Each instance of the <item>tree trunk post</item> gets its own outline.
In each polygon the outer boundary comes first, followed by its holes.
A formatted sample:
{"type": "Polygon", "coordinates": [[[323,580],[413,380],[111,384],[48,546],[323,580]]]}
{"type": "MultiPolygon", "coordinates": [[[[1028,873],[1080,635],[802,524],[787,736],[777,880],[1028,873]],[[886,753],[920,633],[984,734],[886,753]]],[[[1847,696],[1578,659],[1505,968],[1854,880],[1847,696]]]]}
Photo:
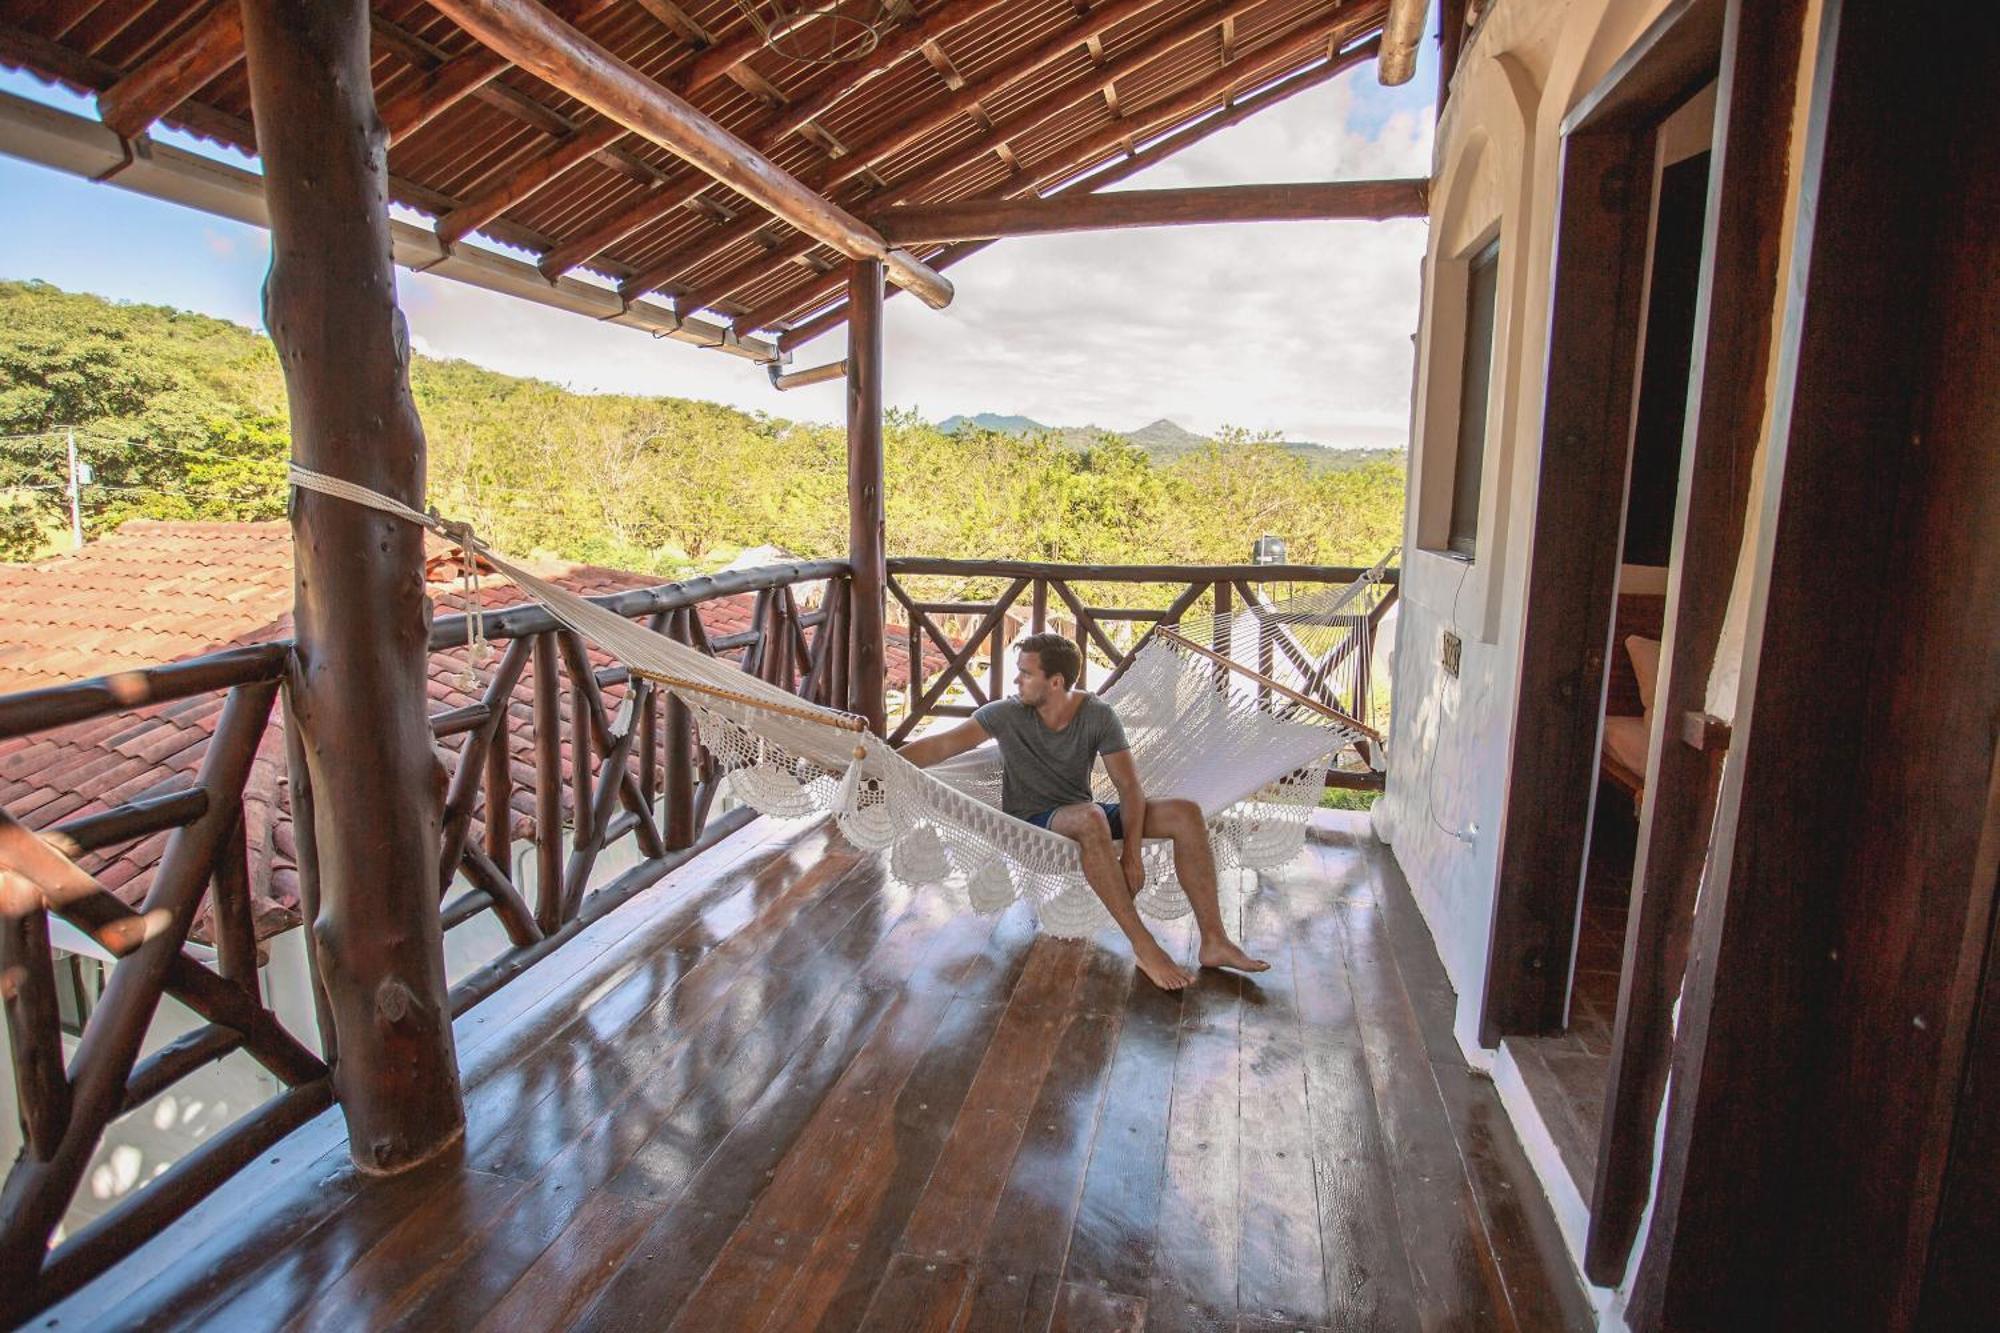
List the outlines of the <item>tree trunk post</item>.
{"type": "MultiPolygon", "coordinates": [[[[426,686],[430,608],[424,592],[422,531],[410,523],[336,499],[301,492],[293,496],[296,648],[290,683],[299,750],[313,795],[319,893],[309,937],[338,1043],[333,1079],[359,1167],[390,1174],[428,1160],[463,1136],[464,1112],[447,1000],[435,875],[440,846],[443,774],[429,735],[426,686]]],[[[297,462],[423,507],[426,445],[408,386],[408,332],[396,303],[386,207],[386,140],[372,97],[367,0],[244,0],[247,69],[270,218],[272,258],[264,294],[265,319],[284,368],[297,462]]]]}
{"type": "Polygon", "coordinates": [[[870,729],[881,735],[886,727],[885,678],[886,573],[882,364],[883,265],[875,261],[857,261],[851,268],[849,294],[849,353],[847,359],[848,495],[853,576],[849,620],[852,648],[846,708],[868,720],[870,729]]]}

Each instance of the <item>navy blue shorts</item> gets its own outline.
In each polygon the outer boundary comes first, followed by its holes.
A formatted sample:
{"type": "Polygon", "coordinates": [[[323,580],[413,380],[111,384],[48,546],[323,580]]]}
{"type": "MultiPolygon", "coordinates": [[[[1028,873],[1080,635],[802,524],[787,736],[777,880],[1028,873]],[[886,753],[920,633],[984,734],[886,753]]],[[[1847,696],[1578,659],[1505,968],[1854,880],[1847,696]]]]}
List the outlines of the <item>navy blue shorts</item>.
{"type": "MultiPolygon", "coordinates": [[[[1098,806],[1105,814],[1109,822],[1110,836],[1115,840],[1123,840],[1123,832],[1120,803],[1110,802],[1097,802],[1098,806]]],[[[1051,810],[1027,818],[1026,822],[1047,830],[1050,826],[1050,822],[1057,811],[1051,810]]]]}

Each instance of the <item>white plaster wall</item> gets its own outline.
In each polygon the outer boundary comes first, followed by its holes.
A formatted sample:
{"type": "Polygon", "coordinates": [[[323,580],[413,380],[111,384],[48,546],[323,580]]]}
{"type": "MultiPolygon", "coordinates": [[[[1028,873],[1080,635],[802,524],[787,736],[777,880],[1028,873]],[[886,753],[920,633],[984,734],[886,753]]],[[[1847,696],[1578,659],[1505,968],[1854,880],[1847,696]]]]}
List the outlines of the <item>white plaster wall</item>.
{"type": "Polygon", "coordinates": [[[1392,844],[1426,917],[1459,998],[1458,1033],[1469,1057],[1488,1068],[1493,1058],[1475,1040],[1497,873],[1497,831],[1502,817],[1537,475],[1562,119],[1666,5],[1664,0],[1500,0],[1464,54],[1436,139],[1434,202],[1414,398],[1403,613],[1398,628],[1388,791],[1377,807],[1376,828],[1392,844]],[[1442,552],[1441,515],[1448,514],[1463,350],[1465,262],[1497,234],[1501,258],[1477,558],[1468,562],[1442,552]],[[1449,627],[1463,642],[1460,676],[1454,680],[1440,668],[1440,634],[1449,627]]]}

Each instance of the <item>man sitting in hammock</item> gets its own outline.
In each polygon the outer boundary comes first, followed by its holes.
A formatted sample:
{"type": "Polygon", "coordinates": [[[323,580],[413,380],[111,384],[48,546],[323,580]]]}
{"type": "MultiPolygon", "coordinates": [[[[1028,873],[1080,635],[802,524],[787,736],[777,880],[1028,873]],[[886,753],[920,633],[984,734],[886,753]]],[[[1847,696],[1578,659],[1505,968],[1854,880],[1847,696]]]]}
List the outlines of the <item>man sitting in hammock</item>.
{"type": "Polygon", "coordinates": [[[1200,934],[1199,964],[1258,973],[1270,965],[1249,955],[1230,938],[1220,915],[1214,859],[1203,814],[1196,802],[1183,799],[1147,800],[1117,712],[1096,696],[1074,688],[1081,664],[1078,647],[1058,634],[1036,634],[1018,643],[1017,696],[983,705],[965,724],[903,746],[900,755],[920,767],[946,760],[992,738],[998,741],[1003,765],[1002,810],[1011,815],[1079,842],[1086,879],[1132,944],[1138,966],[1157,986],[1174,991],[1194,980],[1157,942],[1138,914],[1133,900],[1144,884],[1142,838],[1170,839],[1178,881],[1191,902],[1200,934]],[[1096,802],[1092,797],[1091,770],[1099,755],[1117,791],[1118,802],[1096,802]]]}

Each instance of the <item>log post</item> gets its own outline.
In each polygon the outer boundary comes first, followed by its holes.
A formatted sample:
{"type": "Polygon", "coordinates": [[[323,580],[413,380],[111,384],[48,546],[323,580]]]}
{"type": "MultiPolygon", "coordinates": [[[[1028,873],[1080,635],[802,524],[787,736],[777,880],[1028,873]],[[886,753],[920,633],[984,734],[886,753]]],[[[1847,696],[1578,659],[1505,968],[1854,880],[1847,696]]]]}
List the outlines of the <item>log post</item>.
{"type": "MultiPolygon", "coordinates": [[[[424,1162],[462,1137],[464,1113],[447,997],[435,879],[441,831],[442,769],[432,747],[426,694],[429,618],[420,530],[409,523],[330,497],[299,492],[294,498],[296,648],[290,685],[301,754],[314,798],[319,903],[309,934],[338,1042],[333,1076],[357,1165],[370,1172],[393,1173],[424,1162]]],[[[296,461],[423,507],[426,445],[408,385],[408,333],[396,304],[387,217],[385,136],[371,94],[369,8],[365,0],[244,0],[246,58],[273,243],[263,311],[285,372],[296,461]]]]}
{"type": "Polygon", "coordinates": [[[884,297],[883,264],[863,259],[852,264],[849,289],[849,345],[847,379],[849,557],[853,572],[849,616],[851,650],[847,710],[867,719],[872,730],[881,735],[886,727],[885,670],[886,581],[882,369],[882,304],[884,297]]]}

